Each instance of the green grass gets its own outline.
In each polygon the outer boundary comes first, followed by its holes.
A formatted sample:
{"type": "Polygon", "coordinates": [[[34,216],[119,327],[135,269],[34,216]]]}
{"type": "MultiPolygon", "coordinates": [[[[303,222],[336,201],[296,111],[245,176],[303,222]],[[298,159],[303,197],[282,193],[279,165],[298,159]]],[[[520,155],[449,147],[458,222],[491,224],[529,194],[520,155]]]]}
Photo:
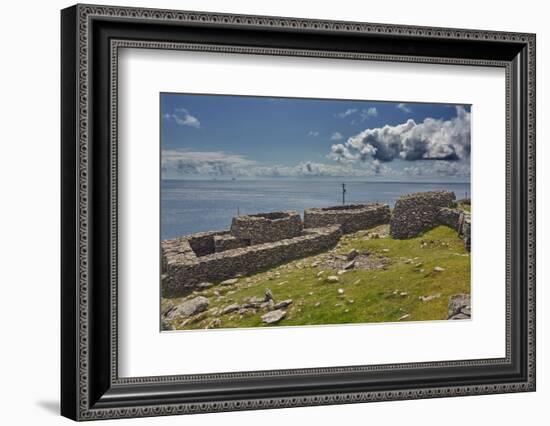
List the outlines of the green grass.
{"type": "MultiPolygon", "coordinates": [[[[342,237],[334,252],[345,255],[352,249],[377,257],[388,259],[385,269],[363,270],[355,269],[338,276],[337,271],[320,267],[311,267],[312,263],[323,258],[323,254],[291,262],[261,273],[239,278],[239,282],[231,287],[215,286],[191,296],[204,295],[210,300],[209,312],[216,308],[222,308],[232,303],[243,303],[251,296],[262,297],[267,287],[272,291],[275,302],[291,298],[294,302],[288,307],[286,317],[274,326],[282,326],[382,322],[395,321],[446,320],[449,296],[459,293],[470,293],[470,256],[453,230],[440,226],[417,238],[405,240],[394,240],[389,237],[377,239],[368,238],[369,232],[363,231],[342,237]],[[328,283],[323,277],[320,281],[317,275],[323,268],[326,272],[321,276],[336,275],[340,278],[338,283],[328,283]],[[440,296],[426,302],[419,299],[420,296],[438,295],[440,296]],[[433,271],[436,266],[444,268],[442,272],[433,271]],[[340,295],[337,289],[344,289],[344,294],[340,295]],[[215,291],[221,293],[217,297],[215,291]]],[[[219,316],[218,328],[252,327],[263,326],[261,317],[266,311],[260,310],[256,313],[241,315],[234,313],[219,316]]],[[[206,328],[214,317],[205,313],[197,321],[180,326],[181,321],[176,319],[171,323],[175,328],[188,329],[206,328]]],[[[180,303],[184,298],[162,299],[162,309],[180,303]]],[[[370,231],[387,233],[387,225],[370,231]]]]}

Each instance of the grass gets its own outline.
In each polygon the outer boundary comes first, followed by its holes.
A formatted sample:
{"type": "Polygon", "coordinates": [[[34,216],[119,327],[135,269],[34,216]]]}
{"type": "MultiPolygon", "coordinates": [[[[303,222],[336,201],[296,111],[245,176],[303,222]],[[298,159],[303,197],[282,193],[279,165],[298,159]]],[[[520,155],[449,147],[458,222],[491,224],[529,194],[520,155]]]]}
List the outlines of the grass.
{"type": "MultiPolygon", "coordinates": [[[[262,310],[241,315],[235,312],[214,317],[214,311],[234,303],[242,304],[252,296],[263,297],[265,290],[270,289],[276,302],[291,298],[293,302],[287,309],[287,316],[274,326],[385,322],[396,321],[446,320],[449,296],[459,293],[470,293],[470,256],[455,231],[442,225],[416,238],[405,240],[396,240],[384,236],[387,232],[387,225],[368,231],[363,231],[342,237],[337,247],[330,252],[284,264],[270,270],[240,278],[237,284],[229,287],[216,285],[206,290],[194,293],[191,297],[202,295],[208,297],[210,304],[208,311],[181,327],[181,320],[176,319],[170,324],[177,329],[200,329],[211,325],[213,318],[218,318],[216,328],[234,328],[268,326],[262,323],[261,316],[267,312],[262,310]],[[352,249],[368,254],[370,258],[383,260],[386,265],[383,269],[354,269],[338,276],[337,271],[321,266],[310,266],[316,262],[322,262],[328,255],[339,254],[345,255],[352,249]],[[340,282],[330,284],[325,278],[330,275],[336,275],[340,282]],[[428,301],[422,301],[419,297],[436,296],[428,301]],[[373,232],[379,233],[383,238],[371,238],[373,232]],[[434,271],[435,267],[444,268],[441,272],[434,271]]],[[[162,309],[181,303],[185,298],[162,299],[162,309]]]]}

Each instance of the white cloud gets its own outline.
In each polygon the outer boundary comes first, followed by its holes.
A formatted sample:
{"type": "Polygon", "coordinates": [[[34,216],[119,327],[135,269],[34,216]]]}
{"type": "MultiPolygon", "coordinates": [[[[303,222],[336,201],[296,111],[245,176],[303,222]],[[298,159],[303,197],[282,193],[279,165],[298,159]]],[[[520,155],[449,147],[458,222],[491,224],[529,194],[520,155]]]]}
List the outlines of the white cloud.
{"type": "Polygon", "coordinates": [[[183,108],[176,108],[173,113],[168,113],[164,114],[164,118],[167,120],[176,122],[179,125],[183,126],[187,126],[196,128],[200,128],[200,121],[195,117],[190,114],[187,109],[183,108]]]}
{"type": "Polygon", "coordinates": [[[440,177],[447,177],[451,176],[455,177],[468,178],[470,175],[470,166],[468,162],[459,162],[441,161],[427,162],[417,161],[414,166],[406,167],[403,170],[405,175],[419,177],[417,176],[431,177],[435,176],[440,177]]]}
{"type": "Polygon", "coordinates": [[[360,112],[361,120],[363,121],[368,119],[371,117],[375,117],[378,115],[378,111],[376,107],[369,107],[368,109],[364,109],[360,112]]]}
{"type": "Polygon", "coordinates": [[[336,116],[340,118],[344,118],[354,114],[359,110],[355,108],[350,108],[345,111],[340,113],[337,113],[336,116]]]}
{"type": "Polygon", "coordinates": [[[411,113],[412,111],[412,109],[411,108],[407,106],[408,105],[404,103],[400,103],[396,105],[396,108],[407,114],[411,113]]]}
{"type": "Polygon", "coordinates": [[[335,132],[331,135],[330,140],[335,141],[343,139],[343,138],[342,134],[338,132],[335,132]]]}
{"type": "Polygon", "coordinates": [[[441,160],[456,161],[469,158],[470,152],[470,113],[460,106],[456,108],[457,116],[449,120],[426,118],[422,123],[416,123],[412,118],[401,124],[393,126],[387,125],[383,127],[367,129],[349,138],[345,144],[333,145],[328,158],[337,159],[339,155],[344,161],[357,160],[365,161],[370,157],[382,162],[387,162],[397,159],[408,161],[425,160],[441,160]]]}
{"type": "Polygon", "coordinates": [[[241,155],[229,154],[221,151],[211,152],[201,152],[182,150],[162,150],[162,169],[163,177],[177,178],[193,176],[198,177],[253,177],[257,178],[266,177],[337,177],[341,176],[352,177],[362,177],[373,176],[393,172],[390,168],[376,160],[353,165],[342,161],[336,164],[327,164],[308,161],[303,161],[293,165],[263,165],[248,159],[241,155]]]}
{"type": "Polygon", "coordinates": [[[311,130],[308,132],[308,136],[315,137],[316,137],[320,134],[318,133],[320,132],[311,130]]]}

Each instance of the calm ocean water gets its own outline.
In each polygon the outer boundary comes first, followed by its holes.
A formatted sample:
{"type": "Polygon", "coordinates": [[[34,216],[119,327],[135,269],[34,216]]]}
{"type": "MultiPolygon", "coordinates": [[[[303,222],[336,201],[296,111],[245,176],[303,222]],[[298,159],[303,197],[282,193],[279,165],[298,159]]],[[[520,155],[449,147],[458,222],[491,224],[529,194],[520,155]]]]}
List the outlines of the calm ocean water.
{"type": "MultiPolygon", "coordinates": [[[[303,214],[304,208],[338,205],[342,202],[341,180],[282,180],[161,180],[161,238],[166,239],[203,231],[229,229],[232,217],[239,213],[244,214],[285,210],[295,210],[303,214]]],[[[465,197],[466,193],[470,194],[470,184],[464,183],[353,182],[346,182],[346,203],[381,202],[393,205],[398,197],[408,193],[444,189],[454,191],[458,199],[465,197]]]]}

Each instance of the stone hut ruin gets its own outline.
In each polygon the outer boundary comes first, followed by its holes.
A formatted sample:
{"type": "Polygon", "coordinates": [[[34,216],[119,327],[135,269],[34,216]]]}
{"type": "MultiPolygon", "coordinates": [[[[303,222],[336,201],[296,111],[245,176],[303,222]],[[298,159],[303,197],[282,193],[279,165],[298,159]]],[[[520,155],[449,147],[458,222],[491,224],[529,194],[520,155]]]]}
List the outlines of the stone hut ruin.
{"type": "Polygon", "coordinates": [[[371,228],[378,225],[388,223],[390,219],[390,209],[388,204],[371,203],[373,204],[360,204],[336,206],[321,208],[309,208],[304,210],[304,228],[314,228],[337,224],[341,226],[344,234],[354,233],[360,230],[371,228]]]}
{"type": "Polygon", "coordinates": [[[455,203],[455,196],[454,192],[448,191],[432,191],[430,192],[422,192],[410,194],[400,197],[395,204],[390,223],[390,234],[392,238],[399,239],[404,239],[413,238],[439,225],[438,217],[440,209],[454,207],[455,203]]]}
{"type": "Polygon", "coordinates": [[[455,230],[464,241],[465,246],[469,251],[471,220],[469,214],[455,208],[455,193],[448,191],[433,191],[406,195],[398,199],[392,213],[388,204],[370,203],[305,209],[303,221],[296,211],[264,213],[234,217],[229,230],[198,233],[161,242],[162,262],[162,290],[165,297],[181,295],[189,292],[206,282],[220,282],[234,277],[258,272],[292,260],[311,256],[333,248],[343,234],[352,233],[384,224],[390,224],[390,235],[397,239],[413,238],[439,225],[445,225],[455,230]]]}
{"type": "Polygon", "coordinates": [[[302,235],[303,225],[300,215],[294,211],[287,212],[260,213],[254,215],[238,216],[233,218],[230,230],[232,236],[237,239],[247,241],[252,245],[292,238],[302,235]]]}

